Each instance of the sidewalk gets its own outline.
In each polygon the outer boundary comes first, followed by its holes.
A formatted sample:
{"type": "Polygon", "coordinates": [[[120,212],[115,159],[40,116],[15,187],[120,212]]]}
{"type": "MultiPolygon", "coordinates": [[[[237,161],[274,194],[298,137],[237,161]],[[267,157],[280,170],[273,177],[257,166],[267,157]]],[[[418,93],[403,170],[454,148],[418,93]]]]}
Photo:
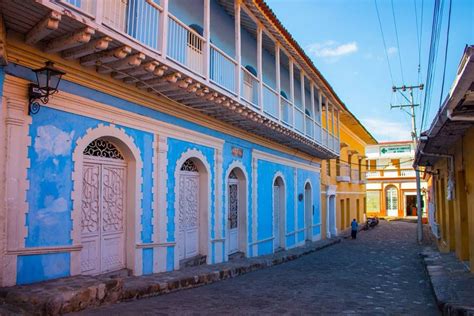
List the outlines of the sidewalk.
{"type": "Polygon", "coordinates": [[[430,279],[432,287],[438,306],[444,315],[474,315],[474,274],[470,273],[468,269],[462,262],[457,259],[453,253],[442,254],[432,247],[426,247],[421,254],[425,267],[430,279]]]}
{"type": "Polygon", "coordinates": [[[297,259],[302,256],[341,242],[341,237],[308,243],[303,246],[269,255],[251,258],[244,258],[218,264],[197,266],[175,271],[137,277],[132,276],[128,277],[77,276],[44,282],[31,285],[0,288],[0,315],[22,314],[55,315],[78,311],[91,307],[114,303],[121,301],[141,298],[159,295],[200,286],[223,280],[297,259]]]}

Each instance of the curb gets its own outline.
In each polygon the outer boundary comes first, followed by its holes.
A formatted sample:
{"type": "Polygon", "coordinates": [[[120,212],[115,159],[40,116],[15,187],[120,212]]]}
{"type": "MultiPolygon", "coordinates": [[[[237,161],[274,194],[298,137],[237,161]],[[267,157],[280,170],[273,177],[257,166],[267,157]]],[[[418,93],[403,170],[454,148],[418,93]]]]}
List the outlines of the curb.
{"type": "Polygon", "coordinates": [[[450,277],[441,264],[442,263],[435,262],[440,259],[440,254],[436,251],[430,248],[431,249],[426,249],[420,253],[425,270],[429,278],[431,288],[435,298],[437,306],[443,315],[474,315],[474,302],[466,302],[467,304],[452,301],[452,298],[449,296],[447,288],[443,285],[450,277]]]}
{"type": "Polygon", "coordinates": [[[273,254],[250,258],[245,258],[212,265],[205,265],[167,272],[143,276],[121,277],[108,277],[78,276],[53,280],[29,285],[6,288],[0,288],[0,316],[6,311],[13,311],[20,315],[56,315],[79,311],[93,307],[166,294],[183,290],[202,286],[243,275],[247,273],[260,270],[291,261],[341,242],[342,238],[338,237],[333,239],[327,239],[273,254]]]}

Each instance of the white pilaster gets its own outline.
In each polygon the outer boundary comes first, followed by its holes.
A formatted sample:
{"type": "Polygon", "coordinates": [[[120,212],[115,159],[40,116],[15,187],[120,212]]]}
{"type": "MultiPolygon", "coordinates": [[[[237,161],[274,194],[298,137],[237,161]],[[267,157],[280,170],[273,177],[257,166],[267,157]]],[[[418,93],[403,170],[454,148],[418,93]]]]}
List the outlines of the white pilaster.
{"type": "Polygon", "coordinates": [[[281,71],[280,62],[280,44],[276,41],[275,48],[275,59],[276,79],[276,89],[278,101],[277,100],[278,110],[278,118],[280,122],[282,117],[281,104],[281,98],[280,94],[281,88],[281,76],[280,69],[281,71]]]}
{"type": "MultiPolygon", "coordinates": [[[[167,160],[168,148],[168,137],[161,135],[155,135],[155,141],[157,144],[154,161],[154,171],[155,175],[154,180],[154,192],[155,196],[154,201],[154,237],[153,242],[166,243],[168,234],[167,229],[167,180],[168,176],[167,172],[168,158],[167,160]]],[[[153,271],[154,273],[166,271],[167,261],[167,247],[154,247],[154,254],[153,271]]]]}
{"type": "Polygon", "coordinates": [[[263,34],[263,28],[262,26],[259,22],[257,25],[257,76],[259,81],[258,102],[261,111],[263,111],[263,61],[262,56],[263,48],[262,44],[263,34]]]}

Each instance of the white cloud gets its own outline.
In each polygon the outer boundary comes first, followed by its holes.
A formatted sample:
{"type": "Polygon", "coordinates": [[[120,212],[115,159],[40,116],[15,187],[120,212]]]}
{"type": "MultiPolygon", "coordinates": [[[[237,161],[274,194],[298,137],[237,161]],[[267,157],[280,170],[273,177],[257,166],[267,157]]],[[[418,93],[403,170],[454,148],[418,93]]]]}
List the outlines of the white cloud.
{"type": "Polygon", "coordinates": [[[358,46],[356,42],[350,42],[341,44],[335,41],[327,41],[322,43],[315,43],[308,45],[306,49],[310,55],[315,57],[328,58],[335,58],[354,53],[358,51],[358,46]]]}
{"type": "Polygon", "coordinates": [[[69,134],[51,125],[39,126],[37,130],[37,135],[35,139],[35,143],[34,147],[37,154],[38,154],[39,160],[44,160],[50,157],[52,157],[69,154],[70,152],[72,140],[74,136],[74,130],[69,134]]]}
{"type": "Polygon", "coordinates": [[[390,55],[396,54],[398,51],[396,47],[389,47],[387,50],[387,54],[390,55]]]}
{"type": "Polygon", "coordinates": [[[371,118],[369,119],[363,119],[361,120],[365,126],[373,135],[378,141],[390,141],[411,140],[411,132],[410,127],[402,123],[394,121],[388,120],[384,120],[371,118]]]}

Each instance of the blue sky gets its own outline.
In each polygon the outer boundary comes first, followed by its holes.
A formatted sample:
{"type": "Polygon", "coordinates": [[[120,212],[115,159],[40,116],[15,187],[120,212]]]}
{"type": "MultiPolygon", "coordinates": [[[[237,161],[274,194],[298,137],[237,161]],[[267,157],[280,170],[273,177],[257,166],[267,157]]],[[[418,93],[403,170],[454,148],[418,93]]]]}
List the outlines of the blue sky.
{"type": "MultiPolygon", "coordinates": [[[[267,0],[267,2],[285,26],[305,50],[342,100],[357,117],[379,141],[410,139],[411,122],[409,115],[397,109],[390,109],[390,104],[403,103],[402,97],[391,92],[392,83],[375,7],[374,0],[267,0]]],[[[391,68],[395,85],[418,85],[418,52],[415,4],[418,15],[418,26],[422,28],[421,37],[421,76],[420,83],[425,83],[432,27],[434,0],[393,0],[394,10],[399,39],[399,48],[397,44],[391,0],[377,0],[391,68]],[[421,23],[422,5],[423,3],[423,23],[421,23]]],[[[454,80],[459,62],[466,44],[474,44],[474,0],[452,0],[451,22],[444,89],[443,95],[447,94],[454,80]]],[[[443,20],[435,73],[430,113],[425,129],[429,126],[439,106],[446,40],[449,0],[440,0],[443,4],[443,20]]],[[[420,129],[421,109],[419,106],[417,128],[420,129]]],[[[415,102],[421,97],[415,94],[415,102]]]]}

